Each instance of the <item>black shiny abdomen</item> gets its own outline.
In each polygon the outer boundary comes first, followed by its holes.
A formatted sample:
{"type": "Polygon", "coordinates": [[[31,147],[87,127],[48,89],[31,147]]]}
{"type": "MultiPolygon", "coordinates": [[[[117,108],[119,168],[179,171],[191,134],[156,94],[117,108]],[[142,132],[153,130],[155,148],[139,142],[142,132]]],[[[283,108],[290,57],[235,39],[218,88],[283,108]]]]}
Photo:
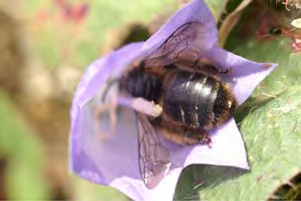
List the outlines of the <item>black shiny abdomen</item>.
{"type": "Polygon", "coordinates": [[[205,128],[210,125],[215,124],[214,111],[215,103],[221,84],[220,82],[211,77],[202,74],[192,73],[184,71],[179,71],[181,72],[174,73],[170,78],[167,83],[163,100],[163,109],[173,120],[187,125],[194,128],[205,128]]]}
{"type": "MultiPolygon", "coordinates": [[[[232,114],[236,106],[235,99],[225,84],[209,76],[199,73],[194,73],[177,69],[173,67],[165,74],[160,76],[147,72],[142,68],[137,68],[133,70],[121,80],[121,88],[134,97],[142,97],[157,104],[161,104],[163,111],[162,115],[151,121],[158,126],[163,125],[170,124],[170,120],[186,129],[201,129],[206,130],[222,124],[228,120],[232,114]]],[[[176,128],[170,128],[176,130],[176,128]]]]}

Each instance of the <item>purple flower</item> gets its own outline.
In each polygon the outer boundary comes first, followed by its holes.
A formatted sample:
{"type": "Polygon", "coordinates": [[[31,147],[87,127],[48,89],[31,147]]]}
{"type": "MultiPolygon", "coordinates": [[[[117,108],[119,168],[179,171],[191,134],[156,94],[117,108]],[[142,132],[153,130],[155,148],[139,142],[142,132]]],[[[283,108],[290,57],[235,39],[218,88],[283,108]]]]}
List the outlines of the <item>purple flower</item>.
{"type": "MultiPolygon", "coordinates": [[[[93,107],[99,102],[99,95],[110,82],[110,81],[120,77],[134,61],[140,60],[152,54],[181,26],[190,22],[200,22],[202,26],[197,39],[197,46],[192,48],[198,48],[199,56],[212,60],[218,65],[221,71],[231,68],[231,73],[222,75],[221,79],[230,83],[233,92],[239,105],[243,103],[251,94],[257,85],[273,70],[276,65],[268,63],[255,63],[217,47],[217,29],[212,15],[203,0],[193,0],[170,18],[151,38],[144,42],[130,44],[96,61],[88,68],[81,81],[74,96],[71,114],[71,125],[70,146],[71,170],[81,177],[93,182],[114,187],[135,200],[172,200],[178,178],[183,168],[191,164],[208,164],[226,166],[231,166],[248,169],[248,165],[244,146],[241,135],[232,117],[225,125],[211,131],[212,137],[212,148],[203,145],[181,146],[167,141],[165,145],[170,152],[171,164],[169,172],[154,189],[148,189],[141,178],[138,165],[138,149],[135,119],[132,111],[127,108],[121,108],[116,118],[117,125],[114,135],[105,140],[101,140],[95,131],[95,119],[93,107]]],[[[103,115],[98,122],[103,133],[109,132],[110,126],[110,117],[103,115]]]]}

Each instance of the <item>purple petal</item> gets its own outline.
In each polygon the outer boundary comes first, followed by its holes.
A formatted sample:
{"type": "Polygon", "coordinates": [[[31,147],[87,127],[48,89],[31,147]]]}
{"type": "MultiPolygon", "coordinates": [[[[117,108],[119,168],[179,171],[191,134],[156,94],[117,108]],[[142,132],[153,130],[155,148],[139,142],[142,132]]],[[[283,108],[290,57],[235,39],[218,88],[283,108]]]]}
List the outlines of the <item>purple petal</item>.
{"type": "MultiPolygon", "coordinates": [[[[100,87],[103,86],[108,79],[117,77],[126,69],[128,64],[138,57],[142,43],[135,43],[126,46],[119,50],[114,52],[107,56],[95,61],[94,63],[89,66],[86,72],[83,76],[78,86],[75,94],[73,100],[71,111],[71,120],[70,143],[70,152],[71,156],[70,161],[71,170],[81,175],[81,171],[86,171],[96,166],[92,163],[89,163],[89,157],[84,153],[82,148],[83,144],[81,138],[86,136],[93,135],[92,114],[87,114],[87,109],[85,104],[95,96],[100,87]]],[[[98,173],[100,183],[104,183],[101,175],[98,173]]]]}
{"type": "MultiPolygon", "coordinates": [[[[118,124],[116,132],[109,140],[103,141],[99,139],[93,129],[93,118],[92,110],[88,102],[101,86],[106,84],[106,80],[111,77],[118,77],[121,72],[126,68],[124,64],[127,64],[135,58],[126,56],[130,54],[138,57],[139,53],[133,53],[133,48],[135,45],[124,48],[123,51],[118,51],[98,61],[91,65],[80,84],[73,103],[72,111],[71,150],[71,167],[72,171],[84,178],[96,183],[109,185],[118,189],[126,194],[133,199],[138,200],[172,200],[173,195],[180,172],[185,167],[191,164],[212,164],[248,168],[242,139],[233,119],[222,128],[217,130],[212,138],[213,141],[212,148],[201,145],[186,147],[177,145],[167,141],[165,143],[171,154],[172,164],[171,170],[168,174],[155,189],[149,190],[142,181],[139,173],[138,160],[138,150],[135,120],[131,110],[125,109],[118,116],[118,124]],[[118,55],[119,61],[111,59],[118,55]],[[104,69],[110,63],[110,69],[104,69]]],[[[108,129],[109,121],[105,115],[99,122],[104,132],[108,129]]],[[[134,48],[135,52],[139,50],[139,44],[136,49],[134,48]]]]}
{"type": "Polygon", "coordinates": [[[148,54],[153,52],[160,47],[169,36],[173,33],[181,26],[187,23],[192,22],[201,22],[203,25],[202,29],[203,29],[205,33],[199,40],[203,41],[197,44],[202,44],[202,48],[207,49],[217,42],[217,37],[218,33],[214,19],[209,9],[203,0],[192,0],[191,2],[176,12],[160,29],[145,42],[142,49],[148,54]]]}
{"type": "Polygon", "coordinates": [[[177,182],[179,177],[182,170],[182,168],[176,168],[171,170],[170,170],[168,174],[155,189],[151,190],[150,190],[146,188],[144,183],[139,183],[141,182],[131,180],[127,180],[123,178],[121,178],[117,180],[112,183],[112,186],[119,189],[121,191],[126,194],[131,198],[138,201],[159,201],[164,200],[169,201],[173,199],[174,194],[177,182]]]}
{"type": "Polygon", "coordinates": [[[248,168],[244,147],[240,134],[233,119],[215,133],[212,138],[212,149],[207,146],[199,145],[188,147],[179,146],[169,142],[168,146],[171,156],[173,166],[168,174],[155,189],[149,190],[142,181],[139,174],[138,159],[138,150],[136,130],[135,119],[132,112],[126,109],[119,115],[117,131],[108,141],[100,141],[91,129],[92,116],[91,111],[87,105],[83,108],[84,120],[83,124],[86,126],[86,133],[80,137],[81,147],[81,154],[77,157],[85,157],[85,161],[81,158],[74,158],[80,162],[86,163],[82,164],[83,168],[79,170],[75,170],[80,176],[93,182],[103,184],[107,184],[118,189],[130,197],[135,200],[172,200],[179,175],[183,168],[191,164],[208,164],[240,167],[241,168],[248,168]]]}
{"type": "MultiPolygon", "coordinates": [[[[136,130],[135,118],[132,111],[124,108],[118,117],[118,126],[116,132],[108,140],[104,141],[99,140],[93,132],[89,132],[82,136],[80,140],[82,145],[82,149],[85,154],[89,156],[90,162],[96,166],[103,176],[104,183],[100,184],[107,184],[118,189],[130,197],[135,200],[172,200],[173,194],[181,169],[176,169],[170,172],[154,190],[149,190],[141,179],[139,172],[138,161],[138,142],[136,130]],[[168,193],[165,192],[168,188],[168,193]]],[[[88,121],[84,121],[85,126],[93,127],[89,123],[94,122],[89,118],[90,108],[85,107],[85,113],[88,115],[84,117],[88,121]]]]}
{"type": "Polygon", "coordinates": [[[202,145],[197,145],[193,146],[176,148],[177,146],[169,147],[172,153],[173,164],[178,164],[178,166],[187,166],[191,164],[206,164],[237,167],[245,169],[249,169],[247,160],[243,141],[240,133],[237,127],[234,119],[232,118],[229,122],[215,130],[211,131],[212,135],[212,143],[211,147],[206,146],[202,145]]]}
{"type": "Polygon", "coordinates": [[[268,76],[277,65],[272,63],[259,63],[248,60],[240,56],[236,55],[221,48],[215,46],[211,50],[207,52],[205,56],[209,58],[217,64],[222,70],[226,70],[227,68],[231,69],[229,74],[223,76],[224,80],[231,82],[232,90],[234,94],[239,105],[243,103],[252,93],[256,87],[264,78],[268,76]]]}
{"type": "MultiPolygon", "coordinates": [[[[123,108],[118,115],[118,124],[115,134],[105,141],[99,140],[94,130],[94,122],[90,101],[98,93],[100,88],[107,84],[107,80],[120,77],[134,60],[138,60],[156,50],[174,31],[185,23],[199,21],[204,25],[206,34],[201,39],[205,49],[204,54],[225,69],[231,66],[232,74],[222,77],[232,82],[234,77],[236,79],[232,86],[235,95],[239,103],[245,101],[257,85],[261,81],[268,75],[275,66],[274,63],[269,70],[263,68],[263,63],[252,62],[214,46],[217,40],[217,30],[212,15],[203,0],[194,0],[181,9],[155,34],[145,43],[137,43],[129,45],[93,63],[83,77],[77,89],[73,102],[71,113],[71,133],[70,138],[71,170],[80,176],[93,182],[113,186],[126,194],[134,200],[172,200],[178,178],[182,169],[191,164],[207,164],[239,167],[248,169],[248,166],[243,141],[233,118],[222,127],[212,132],[212,148],[203,145],[187,146],[180,146],[168,141],[163,141],[170,152],[172,163],[171,170],[156,188],[149,190],[142,181],[139,173],[138,160],[138,147],[135,120],[132,111],[123,108]]],[[[99,122],[102,129],[106,131],[110,122],[105,115],[99,122]]]]}
{"type": "Polygon", "coordinates": [[[139,174],[138,159],[138,150],[136,130],[135,119],[132,112],[124,108],[123,113],[118,116],[118,126],[115,134],[108,141],[100,141],[91,129],[92,116],[91,111],[87,105],[82,110],[84,114],[84,119],[83,123],[87,130],[85,134],[80,137],[82,155],[78,155],[78,157],[86,156],[89,160],[78,158],[74,158],[80,162],[85,162],[85,164],[79,164],[85,167],[79,171],[75,170],[80,176],[93,182],[103,184],[107,184],[118,189],[130,197],[135,200],[172,200],[179,175],[183,168],[191,164],[206,164],[232,166],[243,168],[248,168],[243,142],[239,132],[233,119],[227,123],[224,127],[218,130],[212,137],[212,149],[207,146],[199,145],[187,147],[176,145],[168,141],[166,143],[171,155],[173,166],[168,174],[155,189],[149,190],[142,181],[139,174]]]}
{"type": "Polygon", "coordinates": [[[129,44],[114,52],[94,62],[90,65],[85,73],[82,78],[77,88],[74,100],[75,104],[77,104],[81,106],[85,104],[89,100],[93,97],[101,85],[108,79],[113,79],[120,76],[127,68],[130,63],[134,60],[141,54],[140,50],[143,44],[142,42],[136,43],[129,44]]]}

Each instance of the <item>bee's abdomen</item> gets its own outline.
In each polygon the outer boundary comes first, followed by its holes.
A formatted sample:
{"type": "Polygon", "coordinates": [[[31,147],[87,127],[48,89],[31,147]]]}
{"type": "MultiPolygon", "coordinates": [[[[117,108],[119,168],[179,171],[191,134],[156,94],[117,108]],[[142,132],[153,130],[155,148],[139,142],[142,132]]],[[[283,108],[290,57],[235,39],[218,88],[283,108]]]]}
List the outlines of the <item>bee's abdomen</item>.
{"type": "Polygon", "coordinates": [[[194,128],[204,128],[206,129],[212,127],[214,122],[214,114],[213,116],[214,105],[221,83],[213,78],[202,74],[191,73],[189,72],[179,71],[170,77],[167,83],[166,91],[163,102],[164,102],[164,110],[173,120],[184,124],[194,128]]]}

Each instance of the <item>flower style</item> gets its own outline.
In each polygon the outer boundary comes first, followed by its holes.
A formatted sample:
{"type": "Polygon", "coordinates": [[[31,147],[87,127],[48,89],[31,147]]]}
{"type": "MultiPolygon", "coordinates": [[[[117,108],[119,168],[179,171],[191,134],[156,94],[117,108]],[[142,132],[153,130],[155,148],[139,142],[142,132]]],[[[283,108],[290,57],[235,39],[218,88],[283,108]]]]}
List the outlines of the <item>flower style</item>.
{"type": "MultiPolygon", "coordinates": [[[[183,168],[192,164],[206,164],[235,167],[248,169],[248,165],[244,145],[239,131],[232,117],[226,124],[211,131],[212,137],[212,148],[202,145],[180,146],[170,142],[165,145],[170,152],[171,164],[169,172],[154,189],[148,189],[145,185],[140,176],[138,164],[138,151],[135,118],[128,108],[120,108],[116,117],[116,127],[113,135],[106,140],[100,140],[95,130],[95,117],[93,113],[93,106],[98,102],[98,94],[105,89],[111,80],[120,78],[133,62],[153,54],[179,27],[190,22],[197,22],[202,24],[201,33],[196,44],[202,44],[193,48],[199,48],[198,52],[202,52],[199,56],[211,60],[218,65],[222,72],[231,67],[231,73],[221,75],[221,79],[229,83],[239,105],[243,103],[251,94],[257,85],[273,70],[276,65],[269,63],[258,63],[250,61],[225,50],[217,47],[217,29],[213,17],[203,0],[193,0],[176,13],[150,38],[146,42],[132,43],[96,61],[90,65],[79,84],[74,97],[71,112],[70,153],[71,171],[88,180],[100,184],[109,185],[119,190],[135,200],[172,200],[178,178],[183,168]]],[[[103,133],[110,129],[111,119],[104,115],[97,120],[103,133]]]]}

